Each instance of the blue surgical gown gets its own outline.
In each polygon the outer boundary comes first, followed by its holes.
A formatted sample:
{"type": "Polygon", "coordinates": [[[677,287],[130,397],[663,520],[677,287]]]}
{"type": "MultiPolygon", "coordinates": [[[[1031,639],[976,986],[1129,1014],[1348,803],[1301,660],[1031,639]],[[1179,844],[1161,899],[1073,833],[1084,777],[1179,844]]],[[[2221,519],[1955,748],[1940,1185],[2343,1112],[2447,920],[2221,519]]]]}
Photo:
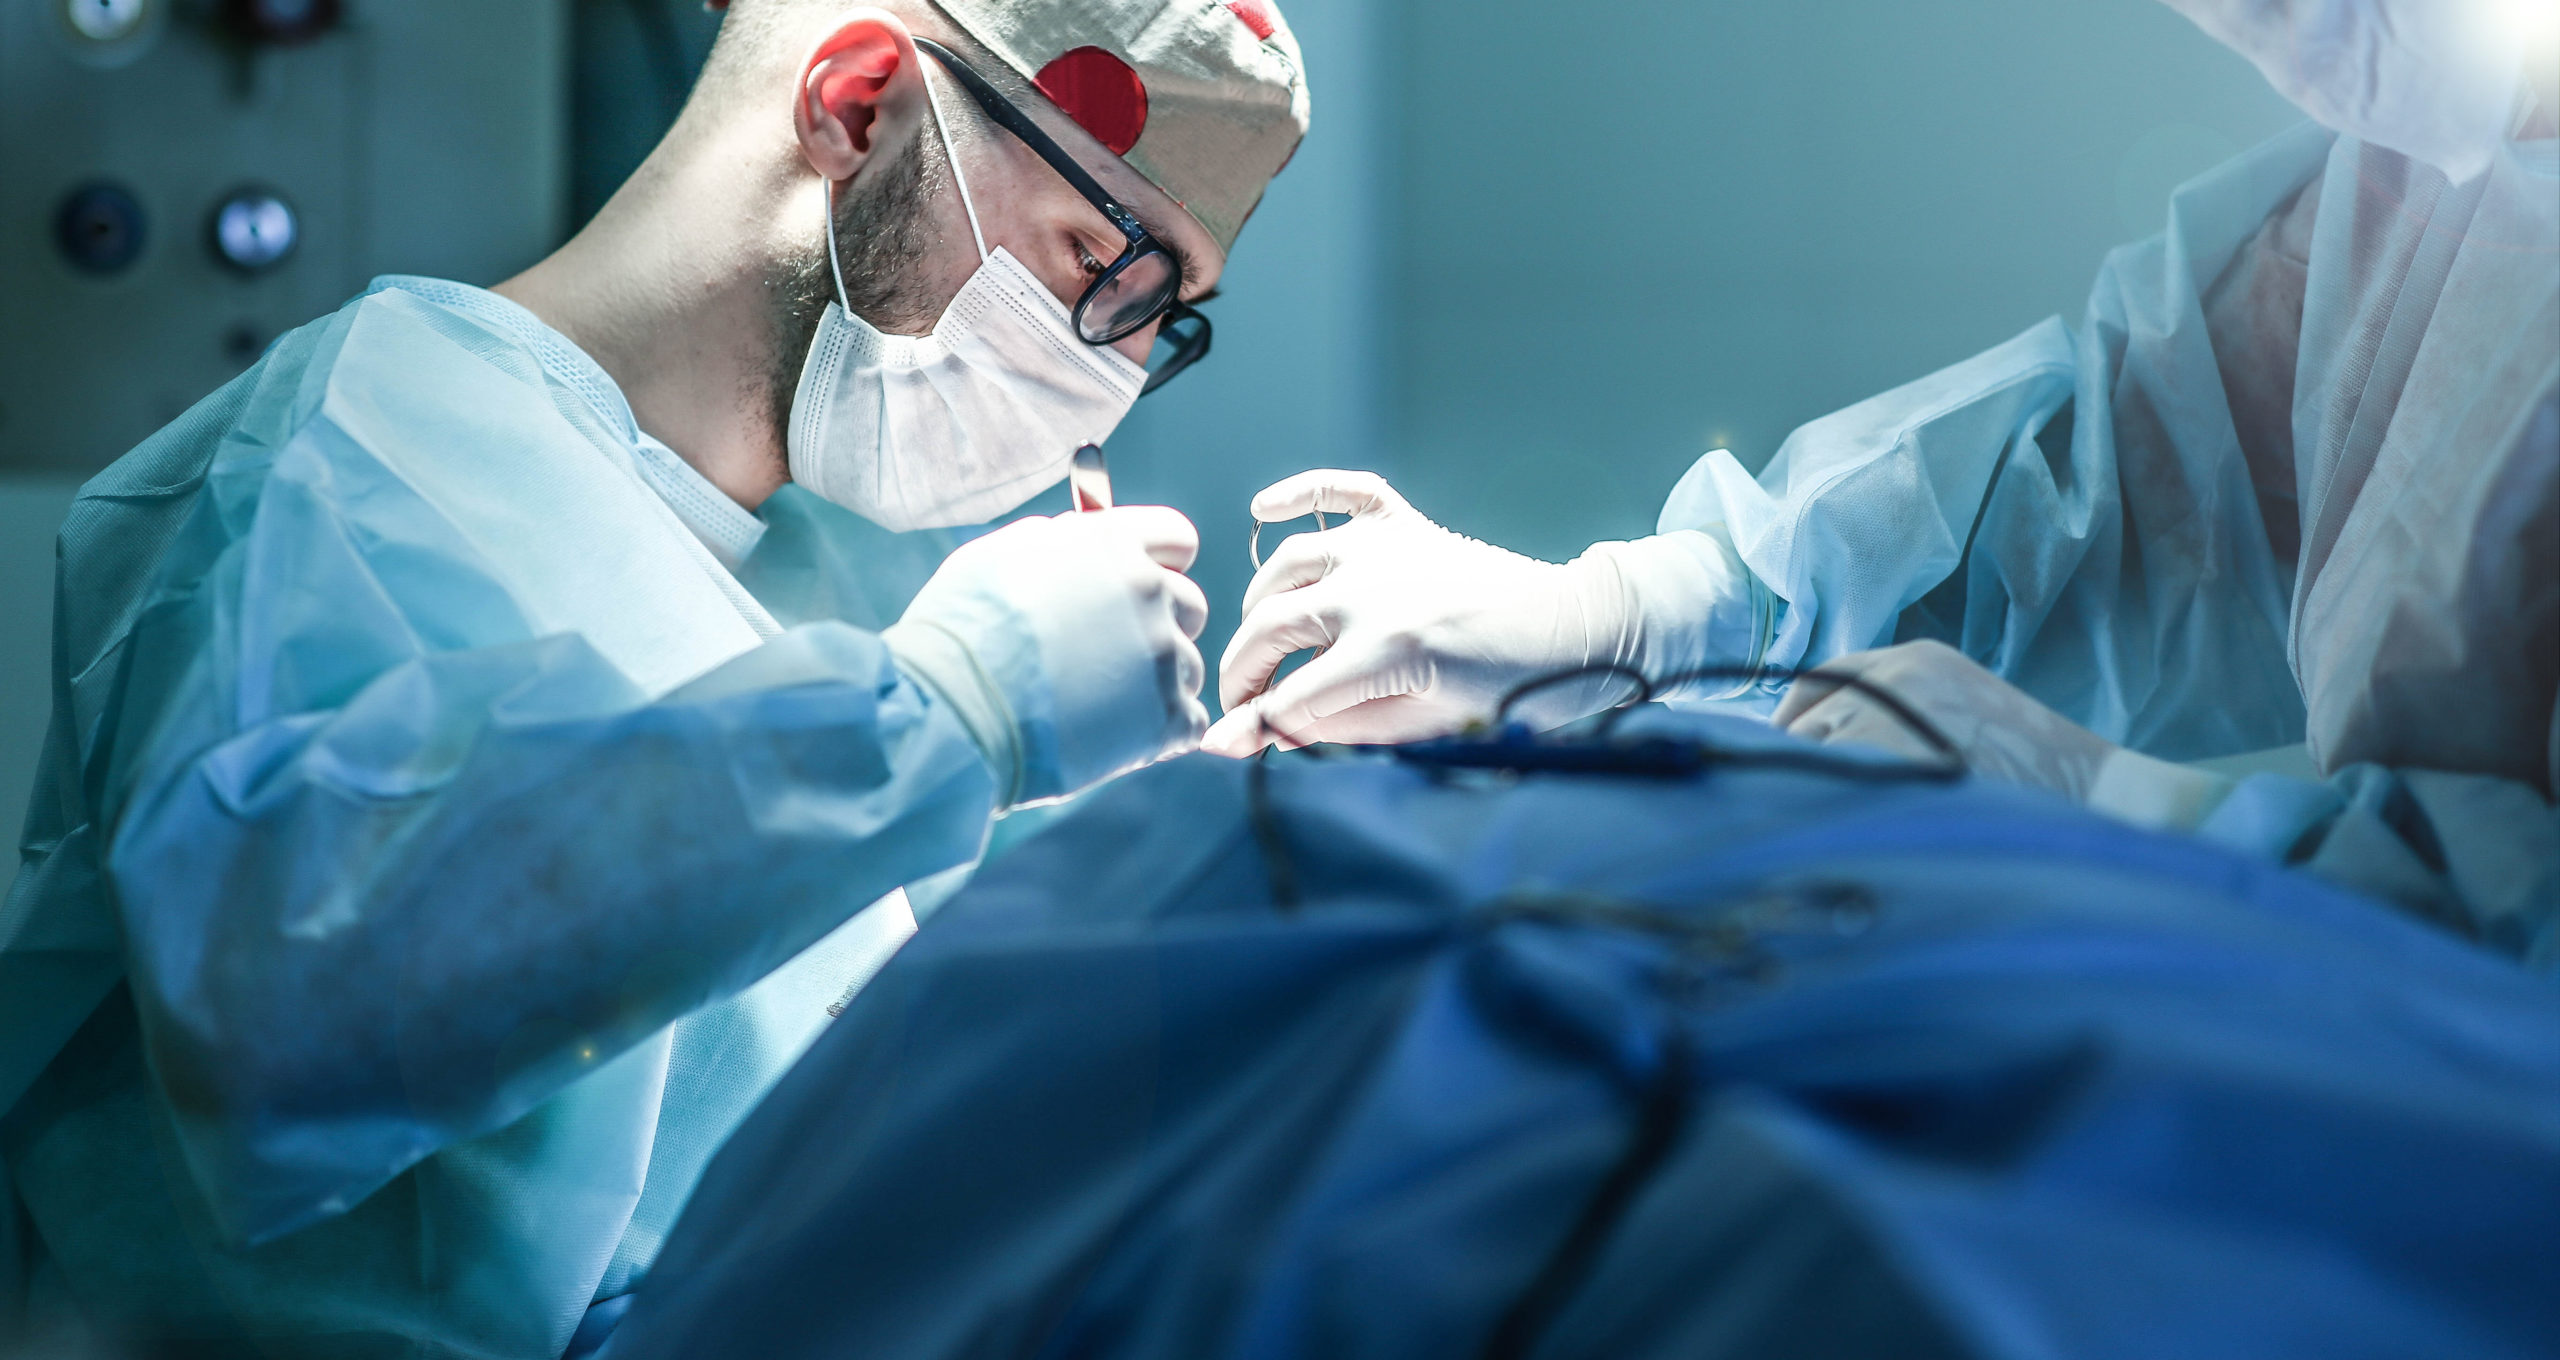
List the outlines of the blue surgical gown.
{"type": "Polygon", "coordinates": [[[285,337],[258,365],[84,487],[61,534],[52,725],[18,873],[0,927],[0,1317],[14,1292],[142,1334],[279,1355],[556,1357],[588,1306],[639,1277],[710,1152],[897,938],[865,905],[974,859],[987,837],[997,785],[948,706],[898,671],[871,628],[891,620],[946,545],[883,532],[789,487],[751,517],[639,430],[611,379],[564,338],[496,295],[433,280],[386,279],[339,313],[285,337]]]}
{"type": "Polygon", "coordinates": [[[2548,968],[2560,959],[2560,372],[2560,147],[2547,140],[2510,144],[2490,172],[2460,186],[2402,156],[2306,125],[2185,186],[2174,196],[2167,231],[2109,257],[2077,333],[2055,319],[1956,367],[1802,427],[1756,479],[1725,453],[1710,454],[1674,489],[1659,527],[1746,566],[1762,626],[1750,659],[1787,667],[1919,637],[1947,641],[2096,733],[2166,760],[2195,761],[2300,745],[2318,779],[2252,774],[2215,808],[2203,834],[2327,873],[2548,968]]]}

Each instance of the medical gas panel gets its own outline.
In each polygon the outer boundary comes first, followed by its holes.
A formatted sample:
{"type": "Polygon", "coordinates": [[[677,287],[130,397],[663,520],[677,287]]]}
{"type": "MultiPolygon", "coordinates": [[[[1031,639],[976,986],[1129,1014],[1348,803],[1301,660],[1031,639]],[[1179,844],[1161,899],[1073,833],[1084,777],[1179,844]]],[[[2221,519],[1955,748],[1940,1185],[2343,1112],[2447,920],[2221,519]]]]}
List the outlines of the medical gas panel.
{"type": "Polygon", "coordinates": [[[566,0],[0,0],[0,472],[84,474],[99,468],[248,366],[280,333],[334,310],[378,273],[407,271],[489,284],[537,260],[561,235],[568,200],[570,27],[566,0]]]}

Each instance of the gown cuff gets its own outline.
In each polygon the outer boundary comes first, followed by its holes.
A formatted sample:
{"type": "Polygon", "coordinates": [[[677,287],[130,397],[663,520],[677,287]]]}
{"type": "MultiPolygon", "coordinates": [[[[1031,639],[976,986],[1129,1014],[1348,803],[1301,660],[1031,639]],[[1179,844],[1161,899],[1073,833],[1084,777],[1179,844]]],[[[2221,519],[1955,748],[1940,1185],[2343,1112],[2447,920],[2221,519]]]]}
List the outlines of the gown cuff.
{"type": "Polygon", "coordinates": [[[2189,831],[2202,827],[2238,784],[2233,778],[2210,771],[2176,764],[2117,747],[2109,752],[2094,775],[2086,801],[2091,810],[2149,829],[2189,831]]]}
{"type": "MultiPolygon", "coordinates": [[[[1655,681],[1706,667],[1724,666],[1754,668],[1764,663],[1777,621],[1777,600],[1744,566],[1721,525],[1705,529],[1684,529],[1633,541],[1593,545],[1580,561],[1612,565],[1622,596],[1620,612],[1626,623],[1621,655],[1655,681]]],[[[1663,688],[1657,699],[1705,699],[1729,697],[1749,689],[1747,680],[1695,680],[1663,688]]]]}
{"type": "Polygon", "coordinates": [[[1025,774],[1017,722],[1002,691],[964,641],[952,631],[929,621],[903,620],[881,634],[900,672],[943,701],[974,741],[1000,787],[999,809],[1010,808],[1021,800],[1025,774]]]}

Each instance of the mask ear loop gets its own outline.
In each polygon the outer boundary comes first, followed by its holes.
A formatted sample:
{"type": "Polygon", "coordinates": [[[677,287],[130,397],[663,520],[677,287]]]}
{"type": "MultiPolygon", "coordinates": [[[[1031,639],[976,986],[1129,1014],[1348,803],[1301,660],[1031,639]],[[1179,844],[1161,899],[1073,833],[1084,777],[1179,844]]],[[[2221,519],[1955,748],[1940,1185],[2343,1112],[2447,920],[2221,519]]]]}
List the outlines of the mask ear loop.
{"type": "Polygon", "coordinates": [[[851,315],[848,295],[845,287],[838,255],[836,221],[836,181],[822,176],[825,187],[823,208],[824,226],[823,234],[826,244],[831,276],[837,294],[836,303],[847,315],[851,315]]]}
{"type": "Polygon", "coordinates": [[[959,165],[947,118],[936,94],[930,72],[920,67],[920,74],[924,75],[929,105],[933,112],[937,130],[953,180],[961,198],[982,263],[990,259],[990,252],[985,241],[971,193],[959,165]]]}
{"type": "MultiPolygon", "coordinates": [[[[982,264],[988,260],[990,255],[965,177],[959,166],[948,123],[936,93],[931,75],[920,63],[919,72],[925,82],[928,101],[955,185],[958,189],[982,264]]],[[[837,241],[836,212],[837,182],[829,178],[824,181],[824,236],[838,305],[850,315],[849,297],[842,275],[837,241]]]]}

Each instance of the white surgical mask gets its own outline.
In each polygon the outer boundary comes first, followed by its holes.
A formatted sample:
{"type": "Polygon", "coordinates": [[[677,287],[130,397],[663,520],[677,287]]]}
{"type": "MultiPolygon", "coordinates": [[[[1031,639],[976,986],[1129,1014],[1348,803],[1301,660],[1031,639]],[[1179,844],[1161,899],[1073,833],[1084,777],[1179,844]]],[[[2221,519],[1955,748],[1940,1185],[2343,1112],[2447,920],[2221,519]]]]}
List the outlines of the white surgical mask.
{"type": "Polygon", "coordinates": [[[1087,344],[1075,333],[1070,312],[1008,250],[988,249],[929,77],[928,85],[944,147],[982,262],[926,337],[888,336],[849,311],[836,252],[833,185],[826,195],[826,239],[838,298],[827,306],[801,376],[787,429],[788,470],[807,489],[894,531],[979,524],[1013,509],[1066,476],[1076,447],[1105,441],[1135,402],[1146,380],[1145,370],[1112,348],[1087,344]]]}
{"type": "Polygon", "coordinates": [[[2435,166],[2457,184],[2486,171],[2518,118],[2525,47],[2533,44],[2525,16],[2551,0],[2166,0],[2211,35],[2251,60],[2277,90],[2325,126],[2435,166]]]}

